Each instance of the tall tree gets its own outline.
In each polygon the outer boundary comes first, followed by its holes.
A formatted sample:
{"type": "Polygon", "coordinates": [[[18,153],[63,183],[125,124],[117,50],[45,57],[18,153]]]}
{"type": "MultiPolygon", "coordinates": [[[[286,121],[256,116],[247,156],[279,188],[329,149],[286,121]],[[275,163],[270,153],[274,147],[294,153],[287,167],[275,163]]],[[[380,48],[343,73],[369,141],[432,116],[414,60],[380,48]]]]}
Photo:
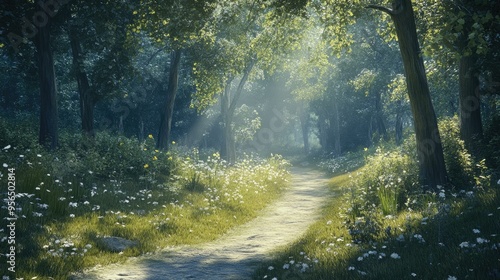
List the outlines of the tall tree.
{"type": "Polygon", "coordinates": [[[230,3],[222,2],[217,6],[214,18],[214,40],[203,47],[203,55],[198,55],[198,60],[194,68],[197,90],[194,103],[199,109],[203,109],[212,104],[217,100],[216,96],[221,96],[221,118],[223,130],[221,145],[221,155],[230,162],[234,162],[236,153],[232,128],[235,109],[247,83],[254,78],[257,70],[275,71],[277,62],[282,59],[291,46],[295,44],[300,25],[296,17],[283,16],[273,9],[272,3],[242,0],[230,3]]]}
{"type": "Polygon", "coordinates": [[[486,57],[496,49],[495,42],[498,42],[498,35],[500,23],[500,17],[498,13],[500,6],[496,0],[470,1],[457,1],[434,1],[418,2],[419,7],[426,15],[426,20],[419,23],[421,29],[425,31],[425,53],[432,56],[442,65],[453,68],[458,70],[458,75],[460,126],[460,134],[467,147],[473,150],[477,139],[482,137],[481,103],[479,77],[484,73],[491,71],[492,65],[486,57]]]}
{"type": "Polygon", "coordinates": [[[436,116],[432,104],[424,66],[417,37],[415,19],[411,0],[392,0],[392,9],[383,6],[375,5],[368,5],[369,8],[377,9],[386,13],[390,16],[394,24],[399,44],[404,67],[408,91],[413,117],[417,143],[417,147],[420,169],[420,176],[423,183],[433,188],[439,185],[445,185],[447,182],[447,175],[442,146],[438,128],[436,116]]]}
{"type": "Polygon", "coordinates": [[[86,135],[92,137],[94,134],[94,107],[95,103],[93,93],[92,94],[88,77],[83,64],[84,64],[82,50],[77,30],[72,25],[68,30],[73,59],[73,69],[75,77],[76,77],[79,95],[81,123],[81,128],[86,135]]]}
{"type": "Polygon", "coordinates": [[[205,1],[191,0],[187,1],[175,0],[164,1],[154,0],[144,0],[134,13],[138,19],[133,31],[138,32],[144,30],[160,49],[166,49],[171,51],[170,61],[170,65],[168,69],[168,84],[165,94],[165,102],[160,109],[160,125],[157,140],[157,147],[161,149],[168,149],[168,144],[170,138],[175,99],[178,87],[179,71],[181,62],[182,52],[188,50],[198,43],[206,40],[210,41],[213,37],[210,31],[210,20],[212,19],[215,6],[213,0],[209,1],[205,1]]]}
{"type": "Polygon", "coordinates": [[[172,118],[174,109],[175,99],[178,87],[179,71],[182,52],[179,50],[175,50],[171,53],[168,83],[168,87],[166,91],[166,100],[165,104],[162,109],[160,116],[160,126],[157,141],[157,149],[168,149],[169,142],[172,123],[172,118]]]}
{"type": "MultiPolygon", "coordinates": [[[[51,43],[51,21],[46,14],[46,20],[45,25],[41,24],[35,37],[35,43],[37,51],[38,63],[38,70],[40,85],[40,116],[39,139],[39,143],[44,146],[54,149],[58,146],[58,121],[57,98],[56,78],[55,75],[53,53],[51,43]]],[[[36,10],[42,13],[45,13],[41,7],[37,6],[36,10]]]]}

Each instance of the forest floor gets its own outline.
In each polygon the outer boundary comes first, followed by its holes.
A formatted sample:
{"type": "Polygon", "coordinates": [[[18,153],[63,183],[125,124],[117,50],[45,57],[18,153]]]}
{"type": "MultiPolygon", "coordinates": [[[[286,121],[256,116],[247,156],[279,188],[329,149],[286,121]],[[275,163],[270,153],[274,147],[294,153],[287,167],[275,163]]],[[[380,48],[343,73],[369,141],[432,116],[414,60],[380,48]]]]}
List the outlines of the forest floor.
{"type": "Polygon", "coordinates": [[[328,178],[320,172],[308,168],[292,167],[292,181],[289,187],[280,198],[263,210],[261,215],[252,221],[234,229],[216,241],[195,246],[179,246],[166,248],[154,254],[130,259],[124,263],[94,268],[80,275],[76,275],[73,279],[122,279],[129,280],[146,279],[150,280],[157,279],[250,279],[255,270],[273,251],[298,239],[319,217],[321,207],[327,202],[332,193],[328,188],[328,178]]]}

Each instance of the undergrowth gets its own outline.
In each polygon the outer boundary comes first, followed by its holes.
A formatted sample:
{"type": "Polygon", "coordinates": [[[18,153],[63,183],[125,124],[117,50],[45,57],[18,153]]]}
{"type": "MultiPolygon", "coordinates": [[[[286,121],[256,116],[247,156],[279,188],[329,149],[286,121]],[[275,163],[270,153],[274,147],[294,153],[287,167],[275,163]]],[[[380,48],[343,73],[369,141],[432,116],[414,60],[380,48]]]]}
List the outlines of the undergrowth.
{"type": "MultiPolygon", "coordinates": [[[[484,159],[471,156],[459,138],[456,118],[439,122],[444,149],[450,184],[445,186],[439,186],[436,192],[428,192],[419,184],[414,139],[408,139],[400,146],[385,145],[376,149],[374,153],[365,153],[363,157],[365,164],[362,168],[334,177],[331,182],[331,190],[337,194],[323,210],[322,219],[313,225],[308,232],[294,243],[277,251],[272,261],[264,263],[255,273],[254,279],[488,279],[500,279],[500,221],[500,183],[493,168],[488,168],[484,159]]],[[[346,167],[338,166],[339,171],[346,167]]]]}
{"type": "Polygon", "coordinates": [[[15,232],[15,253],[16,273],[7,270],[6,262],[9,254],[9,230],[4,219],[0,229],[1,263],[0,274],[6,279],[68,279],[72,273],[94,266],[124,261],[127,257],[150,253],[170,245],[199,243],[213,240],[235,226],[249,221],[285,188],[289,179],[286,169],[288,163],[277,155],[265,160],[247,155],[233,165],[229,165],[215,152],[202,152],[175,146],[168,153],[154,149],[154,138],[150,135],[143,143],[136,140],[99,132],[94,139],[85,139],[79,136],[62,135],[60,150],[50,153],[33,143],[14,146],[16,135],[2,135],[9,145],[0,147],[0,182],[2,186],[2,217],[6,217],[8,204],[7,193],[4,188],[9,180],[9,169],[14,170],[14,179],[16,184],[15,209],[14,214],[17,218],[15,232]],[[109,251],[102,245],[102,238],[107,236],[121,237],[136,242],[136,246],[117,253],[109,251]]]}

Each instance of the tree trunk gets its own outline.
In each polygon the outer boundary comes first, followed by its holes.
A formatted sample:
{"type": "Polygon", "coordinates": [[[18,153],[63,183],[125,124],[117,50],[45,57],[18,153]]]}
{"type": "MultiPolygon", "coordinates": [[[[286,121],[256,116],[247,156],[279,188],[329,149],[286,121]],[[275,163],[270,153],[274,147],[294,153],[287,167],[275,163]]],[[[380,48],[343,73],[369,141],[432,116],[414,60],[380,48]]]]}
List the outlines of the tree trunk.
{"type": "Polygon", "coordinates": [[[53,56],[50,41],[50,22],[44,26],[41,26],[35,40],[38,57],[38,69],[40,85],[40,119],[39,142],[42,146],[46,146],[52,150],[58,146],[58,123],[57,100],[57,92],[53,56]]]}
{"type": "Polygon", "coordinates": [[[470,150],[474,145],[474,140],[482,137],[482,125],[480,107],[479,84],[478,78],[475,74],[474,68],[475,66],[475,60],[474,56],[464,56],[460,59],[459,70],[459,96],[460,118],[460,132],[462,140],[464,140],[466,147],[470,150]]]}
{"type": "Polygon", "coordinates": [[[157,142],[157,149],[167,150],[168,148],[171,130],[171,125],[174,107],[174,104],[178,86],[178,79],[180,66],[181,54],[181,50],[176,50],[171,53],[170,65],[168,86],[166,93],[166,101],[165,105],[162,110],[160,116],[160,125],[158,137],[157,142]]]}
{"type": "Polygon", "coordinates": [[[339,156],[340,156],[341,152],[341,148],[340,127],[340,116],[337,102],[334,102],[333,107],[333,121],[331,121],[331,125],[333,126],[334,133],[333,138],[334,136],[333,143],[333,149],[334,155],[339,156]]]}
{"type": "Polygon", "coordinates": [[[93,137],[94,135],[94,108],[95,104],[92,93],[90,87],[88,77],[83,66],[83,60],[81,46],[79,41],[77,32],[74,27],[70,27],[69,35],[70,41],[73,57],[73,69],[77,82],[79,95],[80,107],[81,122],[82,130],[86,136],[93,137]]]}
{"type": "Polygon", "coordinates": [[[415,21],[411,0],[393,0],[393,9],[389,9],[381,6],[370,5],[369,7],[381,10],[389,14],[394,22],[403,62],[412,113],[413,115],[417,146],[420,173],[420,177],[423,184],[435,189],[437,185],[445,185],[447,182],[447,177],[442,146],[437,124],[436,116],[432,104],[429,89],[417,36],[415,21]]]}
{"type": "Polygon", "coordinates": [[[375,103],[375,109],[376,113],[375,118],[377,125],[377,130],[380,135],[385,139],[383,140],[388,140],[387,136],[387,132],[384,120],[383,112],[383,108],[381,95],[382,93],[381,91],[377,91],[375,94],[376,98],[375,103]]]}
{"type": "Polygon", "coordinates": [[[397,112],[396,116],[395,133],[395,139],[396,143],[398,146],[402,144],[403,136],[403,119],[402,121],[403,115],[401,101],[397,101],[397,112]]]}
{"type": "Polygon", "coordinates": [[[301,126],[302,134],[304,149],[305,154],[308,154],[310,149],[309,144],[309,113],[307,110],[306,106],[302,102],[299,106],[299,115],[301,126]]]}
{"type": "Polygon", "coordinates": [[[232,77],[227,82],[225,87],[224,92],[221,97],[221,112],[223,131],[222,139],[221,144],[221,157],[230,163],[234,163],[236,159],[235,146],[234,136],[231,125],[232,123],[232,118],[230,115],[229,110],[231,102],[231,87],[232,77]]]}
{"type": "Polygon", "coordinates": [[[143,117],[139,117],[139,129],[138,136],[139,142],[142,142],[144,139],[144,122],[142,118],[143,117]]]}

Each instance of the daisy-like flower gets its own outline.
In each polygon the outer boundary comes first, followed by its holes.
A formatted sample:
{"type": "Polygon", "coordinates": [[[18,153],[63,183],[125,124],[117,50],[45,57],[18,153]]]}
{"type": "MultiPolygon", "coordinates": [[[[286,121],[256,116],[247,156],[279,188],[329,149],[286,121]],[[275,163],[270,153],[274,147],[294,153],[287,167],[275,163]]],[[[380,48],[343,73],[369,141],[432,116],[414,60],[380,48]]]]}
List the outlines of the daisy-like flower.
{"type": "Polygon", "coordinates": [[[467,241],[463,242],[460,244],[459,243],[459,247],[464,248],[468,248],[470,246],[469,243],[470,242],[465,242],[467,241]]]}
{"type": "Polygon", "coordinates": [[[396,259],[400,259],[401,257],[396,253],[392,253],[390,256],[391,258],[396,259]]]}
{"type": "Polygon", "coordinates": [[[479,234],[480,232],[480,230],[476,229],[471,230],[474,232],[472,233],[479,234]]]}
{"type": "Polygon", "coordinates": [[[478,244],[487,243],[489,242],[489,240],[478,237],[476,240],[478,244]]]}

